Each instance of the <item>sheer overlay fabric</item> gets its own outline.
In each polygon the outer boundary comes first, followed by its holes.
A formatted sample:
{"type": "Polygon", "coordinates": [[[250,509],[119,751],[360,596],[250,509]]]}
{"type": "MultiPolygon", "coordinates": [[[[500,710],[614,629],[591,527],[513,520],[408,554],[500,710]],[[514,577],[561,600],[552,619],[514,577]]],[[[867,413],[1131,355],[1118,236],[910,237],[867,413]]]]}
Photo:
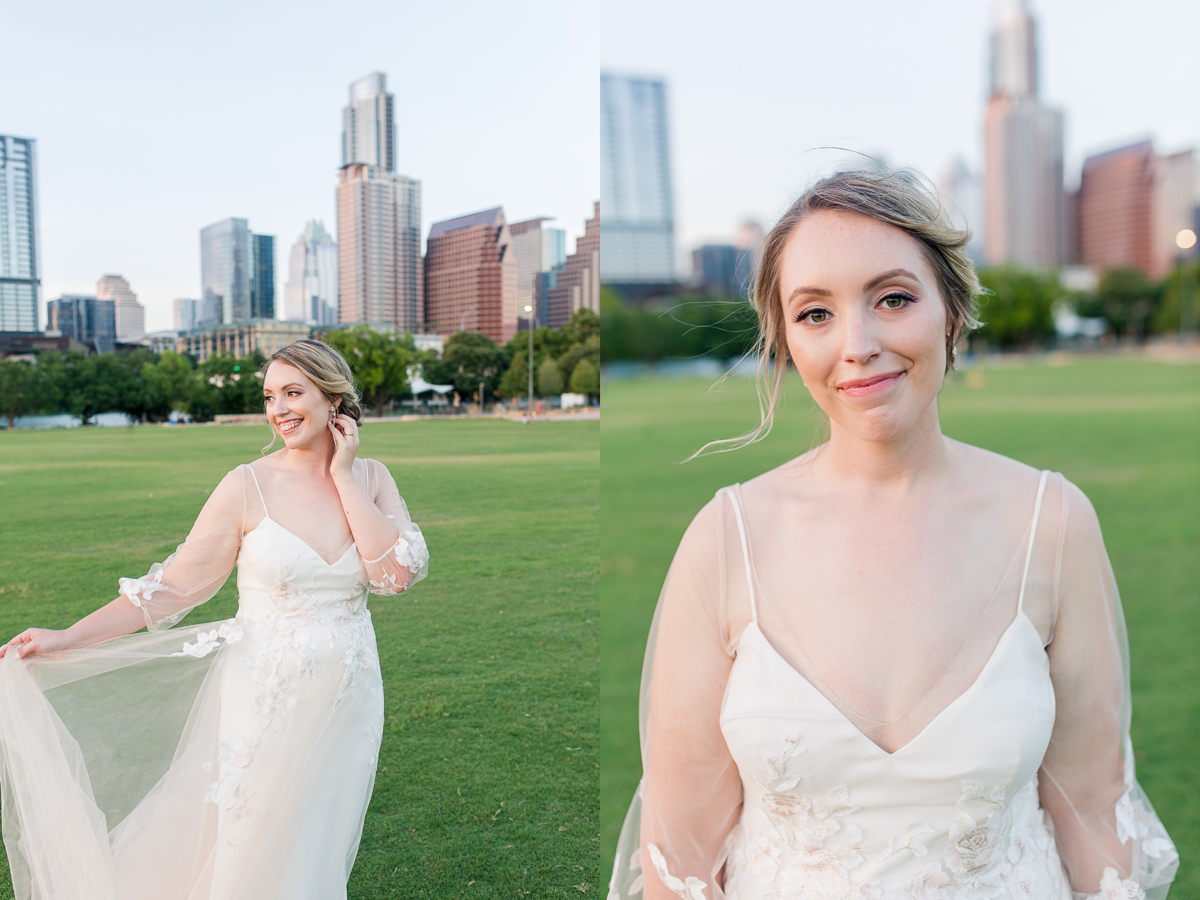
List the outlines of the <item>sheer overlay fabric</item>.
{"type": "Polygon", "coordinates": [[[1179,861],[1174,847],[1134,777],[1126,636],[1119,598],[1094,511],[1084,494],[1058,474],[1039,473],[990,454],[988,463],[1005,471],[1004,490],[965,486],[895,527],[864,533],[862,510],[839,508],[807,486],[796,463],[718,493],[689,526],[672,564],[652,624],[643,673],[641,712],[643,776],[621,834],[609,898],[629,898],[877,898],[881,900],[980,900],[984,898],[1164,898],[1179,861]]]}
{"type": "Polygon", "coordinates": [[[3,836],[19,900],[160,900],[212,898],[344,898],[373,784],[383,722],[382,684],[366,594],[393,594],[426,576],[429,555],[387,468],[372,460],[356,460],[353,474],[387,518],[388,531],[371,537],[391,549],[375,560],[360,557],[345,521],[314,516],[265,460],[230,472],[208,499],[185,543],[141,579],[121,579],[121,591],[144,613],[149,630],[84,649],[21,659],[13,652],[0,661],[0,785],[3,789],[3,836]],[[187,612],[215,595],[236,565],[240,611],[230,620],[172,628],[187,612]]]}

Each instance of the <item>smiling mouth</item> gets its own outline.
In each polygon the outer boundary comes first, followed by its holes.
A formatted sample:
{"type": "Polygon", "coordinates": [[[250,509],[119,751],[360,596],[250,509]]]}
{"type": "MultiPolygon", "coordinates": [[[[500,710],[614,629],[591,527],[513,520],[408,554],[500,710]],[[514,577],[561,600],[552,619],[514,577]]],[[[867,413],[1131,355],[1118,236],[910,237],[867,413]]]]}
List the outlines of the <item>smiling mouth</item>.
{"type": "Polygon", "coordinates": [[[849,382],[839,386],[838,391],[853,396],[859,396],[874,393],[885,389],[897,382],[904,373],[901,371],[866,379],[849,382]]]}
{"type": "Polygon", "coordinates": [[[295,430],[301,424],[302,420],[291,420],[284,423],[279,426],[279,430],[281,434],[287,434],[295,430]]]}

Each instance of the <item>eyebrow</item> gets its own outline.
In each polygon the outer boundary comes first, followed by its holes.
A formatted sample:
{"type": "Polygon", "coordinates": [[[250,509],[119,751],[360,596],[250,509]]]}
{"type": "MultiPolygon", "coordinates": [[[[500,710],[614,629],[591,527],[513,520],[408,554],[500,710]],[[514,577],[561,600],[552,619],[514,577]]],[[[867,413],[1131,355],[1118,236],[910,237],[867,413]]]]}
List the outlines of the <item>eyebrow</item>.
{"type": "MultiPolygon", "coordinates": [[[[881,283],[899,276],[903,276],[919,283],[920,279],[910,271],[902,268],[897,268],[878,275],[868,281],[864,286],[863,291],[870,291],[881,283]]],[[[834,296],[830,290],[817,287],[801,286],[794,289],[788,299],[789,304],[797,295],[812,295],[828,297],[834,296]]]]}
{"type": "MultiPolygon", "coordinates": [[[[298,383],[293,382],[283,386],[279,390],[284,391],[292,387],[303,388],[303,386],[298,383]]],[[[273,392],[270,389],[264,388],[264,395],[271,393],[273,392]]]]}

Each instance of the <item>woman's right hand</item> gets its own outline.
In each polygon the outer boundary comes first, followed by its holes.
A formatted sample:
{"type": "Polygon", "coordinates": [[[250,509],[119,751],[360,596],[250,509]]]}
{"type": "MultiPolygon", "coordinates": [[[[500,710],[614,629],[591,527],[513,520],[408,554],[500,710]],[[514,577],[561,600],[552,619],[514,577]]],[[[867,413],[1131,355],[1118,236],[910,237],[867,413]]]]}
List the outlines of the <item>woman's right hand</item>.
{"type": "Polygon", "coordinates": [[[67,630],[55,630],[36,628],[31,628],[24,631],[12,639],[0,649],[0,657],[4,657],[12,649],[21,659],[33,654],[48,653],[73,648],[73,643],[69,638],[67,630]]]}

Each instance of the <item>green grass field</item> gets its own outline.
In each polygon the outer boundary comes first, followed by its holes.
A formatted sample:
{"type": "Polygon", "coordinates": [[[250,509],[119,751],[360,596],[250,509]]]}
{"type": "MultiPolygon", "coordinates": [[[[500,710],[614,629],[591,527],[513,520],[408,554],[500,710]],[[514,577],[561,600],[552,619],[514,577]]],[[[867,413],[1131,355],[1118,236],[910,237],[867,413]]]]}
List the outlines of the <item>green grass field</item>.
{"type": "MultiPolygon", "coordinates": [[[[1130,636],[1134,701],[1133,736],[1140,780],[1178,846],[1183,862],[1172,897],[1200,897],[1200,870],[1190,864],[1200,850],[1200,779],[1195,762],[1194,738],[1200,729],[1200,384],[1200,366],[1116,360],[982,369],[971,379],[956,374],[942,391],[942,427],[949,436],[1003,453],[1037,467],[1060,471],[1086,491],[1097,509],[1122,595],[1130,636]]],[[[676,545],[692,516],[723,485],[746,480],[811,447],[820,425],[814,406],[797,378],[788,387],[788,401],[770,438],[750,448],[676,464],[710,439],[737,435],[757,421],[751,381],[734,378],[713,394],[708,382],[644,380],[606,383],[602,447],[604,475],[601,527],[602,690],[601,803],[603,862],[607,874],[623,816],[640,774],[636,704],[645,637],[658,592],[676,545]]]]}
{"type": "MultiPolygon", "coordinates": [[[[551,423],[535,426],[476,420],[370,424],[363,429],[361,453],[388,464],[431,549],[430,577],[407,595],[371,598],[385,687],[387,725],[374,793],[349,891],[350,898],[578,897],[602,894],[598,847],[598,577],[599,422],[551,423]]],[[[63,627],[115,596],[119,576],[139,576],[184,538],[206,495],[228,469],[257,457],[268,433],[261,427],[147,427],[0,433],[0,632],[5,640],[25,626],[63,627]]],[[[215,598],[186,621],[209,621],[233,615],[236,599],[233,578],[215,598]]],[[[13,897],[6,865],[0,876],[0,897],[13,897]]]]}

